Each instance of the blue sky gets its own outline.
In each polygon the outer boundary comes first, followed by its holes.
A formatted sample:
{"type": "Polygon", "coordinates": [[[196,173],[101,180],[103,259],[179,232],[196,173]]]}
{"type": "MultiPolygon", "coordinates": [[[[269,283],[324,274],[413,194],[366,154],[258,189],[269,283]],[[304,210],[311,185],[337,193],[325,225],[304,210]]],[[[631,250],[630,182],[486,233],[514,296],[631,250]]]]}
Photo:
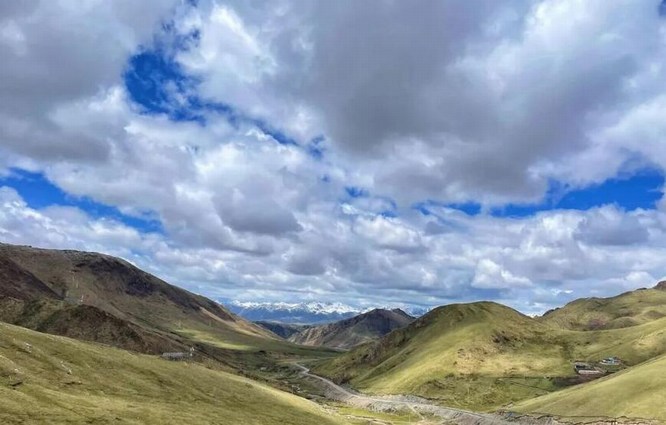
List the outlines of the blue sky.
{"type": "Polygon", "coordinates": [[[43,173],[35,173],[20,169],[11,169],[9,174],[0,179],[0,185],[14,189],[21,196],[28,206],[37,210],[55,206],[74,207],[83,211],[92,217],[116,220],[141,232],[162,232],[162,226],[157,217],[151,217],[151,213],[146,213],[140,216],[124,214],[115,207],[97,202],[85,196],[81,197],[68,194],[48,180],[43,173]]]}
{"type": "Polygon", "coordinates": [[[652,283],[666,274],[663,204],[666,89],[663,2],[543,0],[530,3],[508,0],[479,8],[461,1],[412,7],[391,2],[377,7],[350,1],[304,8],[287,1],[282,8],[213,2],[153,2],[83,11],[75,17],[58,5],[31,5],[6,11],[12,23],[0,38],[0,53],[13,64],[0,72],[7,85],[0,89],[0,237],[7,242],[102,251],[124,257],[177,284],[212,297],[250,301],[341,301],[357,305],[428,305],[491,298],[528,312],[542,311],[579,296],[608,295],[652,283]],[[52,16],[50,21],[29,20],[29,16],[52,16]],[[61,28],[81,28],[76,37],[61,28]],[[358,18],[368,25],[352,25],[358,18]]]}

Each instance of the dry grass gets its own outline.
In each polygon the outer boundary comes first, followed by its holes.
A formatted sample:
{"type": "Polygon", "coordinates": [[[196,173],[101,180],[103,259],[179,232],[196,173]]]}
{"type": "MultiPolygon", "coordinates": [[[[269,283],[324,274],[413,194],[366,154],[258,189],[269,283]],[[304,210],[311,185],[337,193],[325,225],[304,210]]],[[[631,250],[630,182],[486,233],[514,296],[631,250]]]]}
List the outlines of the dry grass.
{"type": "Polygon", "coordinates": [[[666,422],[666,355],[658,358],[602,379],[523,402],[512,409],[522,412],[535,412],[570,417],[624,417],[654,419],[666,422]]]}
{"type": "Polygon", "coordinates": [[[192,423],[267,425],[274,424],[313,424],[330,425],[348,423],[343,418],[330,415],[312,402],[235,375],[184,362],[169,362],[153,356],[141,355],[109,347],[36,332],[0,322],[0,423],[116,423],[149,424],[192,423]]]}

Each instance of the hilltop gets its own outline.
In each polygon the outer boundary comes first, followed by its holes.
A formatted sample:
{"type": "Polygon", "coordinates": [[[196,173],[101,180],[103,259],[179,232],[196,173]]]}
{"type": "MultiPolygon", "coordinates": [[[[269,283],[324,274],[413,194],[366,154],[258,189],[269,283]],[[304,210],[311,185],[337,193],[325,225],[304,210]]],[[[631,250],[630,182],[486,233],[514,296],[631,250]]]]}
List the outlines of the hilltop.
{"type": "Polygon", "coordinates": [[[437,308],[408,325],[389,334],[378,341],[359,347],[314,369],[340,382],[348,382],[359,389],[373,393],[412,394],[437,399],[446,405],[474,408],[481,406],[500,405],[516,397],[530,396],[533,391],[519,387],[512,390],[509,384],[497,379],[517,375],[529,377],[529,385],[540,387],[545,370],[565,375],[569,366],[561,355],[561,349],[552,343],[548,328],[510,308],[491,302],[456,304],[437,308]]]}
{"type": "Polygon", "coordinates": [[[327,323],[352,317],[360,312],[356,308],[339,303],[322,303],[318,302],[298,303],[290,303],[280,302],[276,303],[262,302],[245,302],[233,301],[227,304],[232,311],[245,319],[253,321],[274,322],[294,324],[314,324],[327,323]]]}
{"type": "Polygon", "coordinates": [[[647,323],[654,320],[666,317],[666,282],[661,282],[651,289],[642,289],[624,293],[614,297],[604,298],[585,298],[576,300],[560,308],[547,312],[540,320],[544,323],[554,324],[559,327],[575,330],[586,330],[613,329],[629,327],[647,323]]]}
{"type": "MultiPolygon", "coordinates": [[[[302,325],[316,325],[330,323],[354,317],[370,310],[335,302],[303,302],[299,303],[277,302],[258,302],[231,300],[221,300],[232,312],[250,321],[302,325]]],[[[405,306],[400,308],[411,316],[420,316],[428,312],[429,308],[421,306],[405,306]]],[[[391,309],[396,307],[377,306],[378,308],[391,309]]]]}
{"type": "Polygon", "coordinates": [[[319,365],[314,370],[338,382],[347,383],[363,391],[380,394],[413,394],[436,400],[446,405],[478,410],[496,409],[508,403],[531,398],[580,382],[572,366],[575,360],[596,361],[609,356],[619,356],[627,367],[634,365],[666,352],[666,319],[660,319],[630,328],[599,331],[574,331],[560,328],[521,314],[510,308],[489,301],[467,304],[455,304],[437,308],[403,328],[395,331],[375,342],[364,345],[319,365]]]}
{"type": "Polygon", "coordinates": [[[292,335],[297,334],[311,327],[310,325],[303,325],[287,323],[283,323],[270,321],[256,321],[254,323],[270,331],[276,335],[284,339],[289,339],[292,335]]]}
{"type": "Polygon", "coordinates": [[[310,327],[289,337],[290,341],[301,344],[315,346],[323,346],[341,349],[348,349],[361,344],[372,341],[387,334],[392,331],[404,327],[415,319],[400,309],[387,310],[383,309],[375,309],[351,318],[324,325],[310,327]]]}

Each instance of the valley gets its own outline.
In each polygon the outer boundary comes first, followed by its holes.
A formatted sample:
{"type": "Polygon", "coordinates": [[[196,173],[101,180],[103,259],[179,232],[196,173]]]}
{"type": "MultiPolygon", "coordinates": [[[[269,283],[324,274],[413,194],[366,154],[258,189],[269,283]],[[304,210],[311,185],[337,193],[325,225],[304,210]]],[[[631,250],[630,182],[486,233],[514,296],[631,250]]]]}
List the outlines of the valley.
{"type": "MultiPolygon", "coordinates": [[[[443,405],[478,411],[492,411],[511,408],[514,403],[553,393],[574,384],[580,384],[573,388],[584,388],[595,383],[584,383],[595,377],[578,376],[572,366],[577,361],[597,362],[607,357],[618,356],[629,370],[666,352],[666,321],[662,318],[634,326],[608,330],[578,331],[560,328],[539,318],[530,318],[506,307],[492,303],[474,303],[441,307],[381,339],[314,366],[313,370],[339,383],[345,383],[368,394],[412,394],[435,401],[443,405]]],[[[655,288],[640,292],[658,297],[662,296],[662,290],[655,288]]],[[[652,417],[648,409],[641,417],[652,417]]]]}
{"type": "Polygon", "coordinates": [[[544,415],[565,421],[618,419],[643,423],[666,420],[664,383],[660,380],[666,370],[666,291],[663,284],[605,299],[581,299],[539,317],[529,317],[495,302],[443,305],[416,319],[401,311],[377,309],[328,324],[296,325],[271,322],[255,324],[234,314],[214,302],[171,285],[119,259],[100,254],[0,245],[0,374],[3,380],[0,419],[4,423],[40,422],[73,423],[89,421],[139,423],[362,424],[509,423],[540,424],[544,415]],[[595,372],[585,375],[574,370],[577,361],[595,372]],[[184,361],[168,361],[161,357],[166,352],[176,353],[184,361]],[[618,364],[602,365],[601,359],[616,358],[618,364]],[[624,395],[617,388],[631,388],[631,396],[624,395]]]}

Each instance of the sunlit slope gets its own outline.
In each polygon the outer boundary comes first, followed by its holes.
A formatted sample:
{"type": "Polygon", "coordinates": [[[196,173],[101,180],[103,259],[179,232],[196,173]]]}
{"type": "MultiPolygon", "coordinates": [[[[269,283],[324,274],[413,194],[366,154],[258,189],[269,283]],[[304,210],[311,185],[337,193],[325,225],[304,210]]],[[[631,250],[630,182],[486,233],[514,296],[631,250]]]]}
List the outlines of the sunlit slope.
{"type": "Polygon", "coordinates": [[[658,319],[666,317],[666,284],[660,284],[652,289],[645,289],[628,292],[611,298],[585,298],[574,301],[561,308],[550,311],[541,318],[542,322],[573,330],[590,330],[623,328],[643,324],[658,319]]]}
{"type": "Polygon", "coordinates": [[[103,423],[158,424],[254,424],[259,425],[282,424],[315,424],[328,425],[347,423],[341,419],[331,415],[309,401],[265,386],[244,378],[185,362],[170,362],[157,357],[138,354],[97,344],[81,342],[68,338],[44,334],[0,322],[0,423],[103,423]]]}
{"type": "Polygon", "coordinates": [[[441,307],[436,309],[404,328],[391,333],[378,342],[362,346],[321,365],[315,370],[341,382],[349,382],[354,386],[368,392],[414,394],[439,400],[444,404],[475,409],[493,409],[515,401],[530,398],[557,390],[576,376],[571,364],[575,360],[597,360],[610,356],[620,356],[631,366],[666,352],[666,319],[661,319],[637,326],[622,329],[584,332],[558,329],[498,304],[483,302],[441,307]]]}
{"type": "Polygon", "coordinates": [[[596,416],[615,417],[625,416],[635,418],[656,419],[666,422],[666,356],[662,356],[647,362],[599,380],[563,390],[541,397],[524,402],[511,409],[523,412],[543,413],[561,416],[582,416],[592,417],[596,416]]]}
{"type": "Polygon", "coordinates": [[[484,408],[531,396],[540,390],[521,385],[512,385],[496,378],[517,376],[530,378],[529,385],[550,387],[542,378],[547,374],[564,375],[570,370],[561,346],[554,344],[550,329],[511,309],[494,303],[483,303],[451,305],[436,309],[404,328],[393,332],[378,342],[360,347],[321,366],[318,370],[340,381],[350,380],[353,385],[370,392],[415,394],[439,399],[446,404],[474,408],[484,408]]]}
{"type": "Polygon", "coordinates": [[[639,325],[625,328],[594,331],[570,331],[564,330],[557,333],[556,341],[569,353],[569,357],[573,360],[599,360],[607,357],[614,356],[621,358],[626,366],[633,366],[666,353],[666,317],[639,325]]]}

